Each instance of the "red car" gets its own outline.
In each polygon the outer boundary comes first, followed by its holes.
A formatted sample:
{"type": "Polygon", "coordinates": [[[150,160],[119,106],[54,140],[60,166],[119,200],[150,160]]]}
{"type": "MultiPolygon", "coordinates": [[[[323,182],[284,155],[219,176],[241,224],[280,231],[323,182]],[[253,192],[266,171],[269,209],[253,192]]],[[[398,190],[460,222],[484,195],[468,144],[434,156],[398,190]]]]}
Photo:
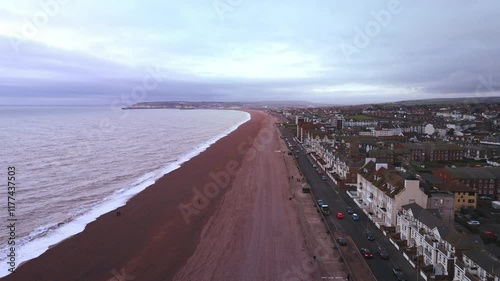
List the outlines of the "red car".
{"type": "Polygon", "coordinates": [[[372,258],[373,256],[373,255],[369,249],[365,248],[361,248],[360,251],[362,255],[366,258],[372,258]]]}
{"type": "Polygon", "coordinates": [[[336,217],[339,219],[343,219],[344,217],[342,213],[340,212],[336,214],[336,217]]]}
{"type": "Polygon", "coordinates": [[[486,231],[485,234],[487,237],[497,238],[497,234],[494,233],[489,231],[486,231]]]}

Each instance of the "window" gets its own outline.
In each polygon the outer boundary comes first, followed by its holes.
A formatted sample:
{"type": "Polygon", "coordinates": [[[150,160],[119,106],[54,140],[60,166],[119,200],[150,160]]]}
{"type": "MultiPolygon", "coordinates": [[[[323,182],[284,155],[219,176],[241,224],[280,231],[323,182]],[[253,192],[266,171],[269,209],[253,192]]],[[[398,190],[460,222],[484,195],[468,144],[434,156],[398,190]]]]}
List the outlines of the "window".
{"type": "Polygon", "coordinates": [[[469,192],[469,194],[468,192],[469,196],[474,196],[476,194],[473,192],[469,192]]]}
{"type": "Polygon", "coordinates": [[[475,201],[474,199],[469,199],[468,202],[469,203],[473,204],[475,201]]]}

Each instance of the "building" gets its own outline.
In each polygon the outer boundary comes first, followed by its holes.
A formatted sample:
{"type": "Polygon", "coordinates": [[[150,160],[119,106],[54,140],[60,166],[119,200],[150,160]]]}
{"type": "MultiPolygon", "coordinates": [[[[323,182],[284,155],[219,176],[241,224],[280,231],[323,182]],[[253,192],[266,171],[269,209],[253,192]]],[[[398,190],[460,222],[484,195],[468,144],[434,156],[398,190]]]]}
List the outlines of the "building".
{"type": "Polygon", "coordinates": [[[376,224],[388,226],[396,226],[396,221],[397,213],[401,210],[402,206],[411,203],[415,203],[422,206],[427,206],[427,196],[420,188],[420,181],[406,179],[402,173],[398,171],[388,169],[388,164],[376,163],[371,159],[367,158],[364,166],[359,169],[357,180],[357,188],[358,202],[363,202],[364,211],[371,215],[371,219],[375,221],[376,224]]]}
{"type": "Polygon", "coordinates": [[[458,145],[454,144],[432,143],[425,143],[426,161],[453,161],[462,160],[464,157],[464,149],[458,145]]]}
{"type": "Polygon", "coordinates": [[[449,184],[453,181],[456,180],[471,188],[479,194],[489,196],[496,199],[500,193],[500,167],[460,167],[456,168],[446,167],[445,168],[439,169],[435,171],[435,176],[442,179],[449,184]]]}
{"type": "MultiPolygon", "coordinates": [[[[476,249],[482,249],[483,245],[478,235],[471,235],[459,232],[452,226],[447,226],[440,216],[436,209],[424,209],[417,204],[413,203],[402,206],[402,211],[398,213],[396,231],[399,231],[402,240],[407,241],[408,247],[416,249],[416,255],[421,256],[425,266],[432,266],[432,270],[431,275],[442,276],[449,280],[456,275],[456,260],[460,261],[464,251],[476,249]]],[[[459,281],[465,279],[455,279],[459,281]]]]}
{"type": "Polygon", "coordinates": [[[450,182],[441,184],[437,187],[441,190],[446,190],[454,193],[454,205],[455,213],[459,211],[463,208],[468,208],[477,209],[477,192],[473,189],[458,181],[455,180],[450,182]]]}
{"type": "Polygon", "coordinates": [[[374,150],[371,150],[367,153],[369,158],[375,158],[377,162],[382,163],[386,163],[392,165],[394,164],[395,160],[395,155],[393,150],[389,149],[378,149],[374,150]]]}
{"type": "Polygon", "coordinates": [[[404,147],[407,152],[409,156],[409,161],[456,161],[464,159],[464,149],[456,144],[437,143],[431,142],[426,142],[424,143],[410,143],[404,144],[404,147]]]}
{"type": "Polygon", "coordinates": [[[315,124],[311,122],[306,122],[304,123],[299,123],[297,126],[297,134],[296,136],[298,140],[302,143],[304,143],[305,140],[307,135],[310,131],[320,131],[321,124],[315,124]]]}
{"type": "Polygon", "coordinates": [[[495,159],[500,158],[500,146],[476,145],[465,146],[465,152],[464,157],[467,158],[477,160],[482,160],[495,159]]]}
{"type": "Polygon", "coordinates": [[[427,192],[428,198],[427,204],[426,208],[434,210],[438,213],[445,226],[454,226],[455,208],[455,193],[445,190],[438,190],[432,189],[427,192]]]}
{"type": "Polygon", "coordinates": [[[482,248],[478,249],[474,249],[468,250],[463,252],[462,259],[458,259],[455,264],[454,281],[464,281],[489,280],[500,281],[500,259],[491,254],[490,252],[482,248]]]}

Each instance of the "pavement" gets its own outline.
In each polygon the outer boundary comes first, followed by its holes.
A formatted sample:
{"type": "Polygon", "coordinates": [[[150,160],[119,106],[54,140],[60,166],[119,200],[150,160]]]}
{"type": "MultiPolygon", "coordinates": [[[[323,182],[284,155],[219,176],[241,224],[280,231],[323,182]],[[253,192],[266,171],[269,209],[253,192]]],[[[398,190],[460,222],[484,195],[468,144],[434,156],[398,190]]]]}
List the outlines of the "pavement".
{"type": "Polygon", "coordinates": [[[317,257],[314,259],[316,272],[314,276],[315,280],[335,280],[342,281],[347,280],[349,272],[343,260],[342,255],[337,248],[332,236],[325,225],[323,219],[316,206],[315,201],[311,194],[303,193],[302,188],[305,182],[301,173],[298,168],[294,157],[287,154],[288,149],[283,141],[283,160],[285,161],[289,175],[294,178],[290,178],[290,185],[293,195],[293,201],[295,202],[299,217],[306,240],[306,244],[309,253],[317,257]]]}

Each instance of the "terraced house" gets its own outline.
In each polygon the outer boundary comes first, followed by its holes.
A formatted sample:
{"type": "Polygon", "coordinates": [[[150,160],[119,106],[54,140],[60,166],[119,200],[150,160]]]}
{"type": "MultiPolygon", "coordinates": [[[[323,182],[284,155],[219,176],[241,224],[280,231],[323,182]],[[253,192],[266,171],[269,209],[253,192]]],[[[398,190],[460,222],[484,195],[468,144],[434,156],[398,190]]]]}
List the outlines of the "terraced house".
{"type": "Polygon", "coordinates": [[[498,272],[500,268],[500,261],[485,249],[481,239],[478,235],[474,235],[457,231],[453,226],[447,226],[447,223],[441,218],[437,209],[424,209],[418,205],[413,203],[404,206],[402,211],[398,213],[397,220],[398,221],[396,231],[400,233],[401,240],[406,241],[409,249],[416,249],[417,260],[422,260],[423,264],[420,267],[428,277],[436,276],[440,276],[440,279],[455,280],[467,280],[471,281],[488,280],[498,280],[498,272]]]}
{"type": "Polygon", "coordinates": [[[500,281],[500,259],[496,257],[488,251],[484,249],[472,249],[463,252],[463,256],[461,260],[457,260],[455,267],[454,281],[472,281],[487,280],[500,281]]]}
{"type": "Polygon", "coordinates": [[[389,169],[387,164],[374,162],[373,159],[367,158],[365,165],[359,169],[357,180],[357,199],[360,205],[373,221],[379,226],[383,225],[388,226],[395,226],[397,222],[396,218],[403,205],[414,203],[426,207],[428,198],[421,188],[419,180],[406,179],[404,174],[396,170],[389,169]]]}

